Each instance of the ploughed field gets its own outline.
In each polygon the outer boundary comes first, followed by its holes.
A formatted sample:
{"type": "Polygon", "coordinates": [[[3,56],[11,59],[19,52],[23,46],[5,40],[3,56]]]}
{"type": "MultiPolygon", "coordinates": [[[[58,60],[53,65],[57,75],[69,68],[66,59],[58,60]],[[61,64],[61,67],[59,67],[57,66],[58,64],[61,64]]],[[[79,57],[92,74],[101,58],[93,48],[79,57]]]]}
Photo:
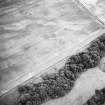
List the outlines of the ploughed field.
{"type": "Polygon", "coordinates": [[[88,41],[92,37],[91,33],[98,31],[102,26],[99,24],[97,20],[93,20],[83,9],[79,7],[72,1],[67,0],[65,1],[52,1],[54,2],[43,0],[39,1],[35,1],[25,2],[23,3],[20,1],[17,3],[11,1],[1,1],[0,18],[0,94],[2,94],[19,84],[28,79],[34,75],[39,73],[43,71],[42,69],[44,69],[48,67],[67,56],[74,50],[71,49],[78,48],[75,46],[79,46],[79,44],[88,39],[88,41]],[[89,39],[87,38],[90,37],[89,39]]]}
{"type": "Polygon", "coordinates": [[[14,0],[7,1],[7,0],[3,1],[1,0],[0,3],[0,95],[2,95],[0,99],[0,105],[17,105],[15,104],[24,105],[38,105],[43,104],[54,105],[54,103],[58,103],[60,105],[67,103],[67,105],[74,105],[83,104],[86,100],[88,96],[93,95],[95,89],[100,87],[101,89],[104,85],[104,80],[103,65],[98,69],[97,67],[104,56],[105,46],[105,35],[103,29],[102,31],[103,26],[96,20],[91,16],[81,7],[77,6],[75,2],[67,0],[54,0],[56,1],[42,0],[38,1],[33,0],[27,1],[27,0],[22,2],[21,0],[17,2],[14,0]],[[82,99],[84,94],[86,94],[86,98],[82,99]],[[86,86],[90,86],[90,89],[86,88],[86,86]],[[100,78],[102,75],[102,81],[100,78]],[[95,82],[99,80],[99,83],[95,82]],[[22,84],[24,86],[18,86],[22,84]],[[50,65],[54,65],[53,67],[50,65]],[[51,67],[48,69],[46,68],[51,67]]]}

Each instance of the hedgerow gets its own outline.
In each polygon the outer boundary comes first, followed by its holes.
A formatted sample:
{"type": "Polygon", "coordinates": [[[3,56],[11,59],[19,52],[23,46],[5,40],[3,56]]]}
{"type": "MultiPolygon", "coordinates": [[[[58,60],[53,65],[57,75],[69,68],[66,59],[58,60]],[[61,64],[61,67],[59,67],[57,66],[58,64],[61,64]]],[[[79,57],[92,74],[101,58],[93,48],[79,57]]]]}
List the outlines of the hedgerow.
{"type": "MultiPolygon", "coordinates": [[[[81,74],[91,68],[92,68],[96,67],[102,58],[105,54],[105,34],[103,34],[103,35],[99,37],[90,43],[90,46],[82,52],[80,52],[68,58],[65,64],[62,68],[59,69],[57,73],[54,73],[48,74],[43,77],[41,82],[35,84],[35,83],[30,84],[32,85],[26,85],[19,87],[18,92],[19,90],[20,96],[19,94],[18,102],[22,105],[39,105],[47,101],[52,99],[56,99],[64,96],[71,91],[75,83],[75,82],[81,74]]],[[[101,105],[101,101],[103,104],[103,100],[101,99],[104,99],[105,95],[105,91],[96,91],[95,96],[91,99],[85,104],[83,105],[101,105]],[[102,95],[103,93],[104,95],[102,95]]]]}
{"type": "Polygon", "coordinates": [[[105,102],[105,88],[99,90],[95,90],[95,94],[89,99],[88,99],[86,103],[82,104],[85,105],[103,105],[105,102]]]}

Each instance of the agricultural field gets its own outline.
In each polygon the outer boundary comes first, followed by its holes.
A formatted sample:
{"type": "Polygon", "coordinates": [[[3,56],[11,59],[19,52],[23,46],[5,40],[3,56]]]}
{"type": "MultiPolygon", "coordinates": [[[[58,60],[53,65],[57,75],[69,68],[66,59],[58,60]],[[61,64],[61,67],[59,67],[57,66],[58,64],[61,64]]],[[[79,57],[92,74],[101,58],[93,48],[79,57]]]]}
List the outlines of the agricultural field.
{"type": "Polygon", "coordinates": [[[91,13],[86,11],[89,10],[80,5],[77,5],[77,2],[68,0],[52,0],[54,1],[46,0],[29,0],[31,1],[25,0],[21,1],[17,0],[17,2],[14,0],[1,0],[0,3],[0,97],[0,105],[17,105],[16,101],[21,105],[41,105],[39,104],[48,105],[56,105],[54,104],[61,105],[81,105],[89,99],[94,93],[96,89],[100,89],[104,87],[104,82],[105,78],[104,71],[104,62],[103,64],[104,59],[100,61],[104,56],[104,52],[105,48],[104,44],[105,36],[105,32],[103,23],[104,21],[102,19],[94,17],[96,15],[91,15],[91,13]],[[30,100],[30,93],[34,97],[33,102],[28,101],[27,96],[30,100]],[[37,100],[42,93],[46,96],[43,96],[41,101],[37,100]],[[23,87],[28,84],[29,86],[23,87]],[[49,91],[51,87],[52,91],[49,91]],[[27,88],[29,90],[26,92],[27,88]],[[102,38],[100,37],[102,34],[102,38]],[[37,88],[36,90],[33,88],[37,88]],[[24,93],[24,89],[26,89],[24,93]],[[54,91],[58,91],[57,93],[54,91]]]}
{"type": "Polygon", "coordinates": [[[105,23],[105,1],[103,0],[91,0],[93,1],[89,0],[79,0],[84,6],[85,4],[85,6],[92,14],[100,19],[103,24],[105,23]]]}

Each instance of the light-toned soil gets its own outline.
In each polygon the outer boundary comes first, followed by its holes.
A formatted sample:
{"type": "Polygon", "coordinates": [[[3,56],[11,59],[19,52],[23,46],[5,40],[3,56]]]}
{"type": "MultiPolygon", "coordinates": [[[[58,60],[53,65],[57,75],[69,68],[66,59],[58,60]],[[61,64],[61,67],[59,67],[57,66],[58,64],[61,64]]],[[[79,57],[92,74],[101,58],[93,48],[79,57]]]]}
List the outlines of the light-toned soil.
{"type": "Polygon", "coordinates": [[[85,6],[90,12],[96,16],[104,23],[105,23],[105,0],[91,0],[93,1],[89,0],[78,0],[82,3],[84,4],[82,5],[86,5],[85,6]]]}
{"type": "Polygon", "coordinates": [[[1,9],[5,11],[1,11],[0,16],[0,70],[0,94],[4,94],[5,92],[26,80],[35,75],[41,73],[39,72],[44,72],[43,70],[69,55],[85,40],[92,37],[92,33],[97,33],[98,30],[100,30],[101,26],[94,20],[83,10],[78,7],[74,2],[68,0],[64,1],[48,2],[48,0],[41,0],[40,2],[36,1],[27,2],[26,4],[13,7],[10,6],[8,9],[2,8],[1,9]]]}
{"type": "MultiPolygon", "coordinates": [[[[5,8],[1,8],[0,13],[0,95],[8,93],[1,98],[0,99],[0,105],[17,105],[12,102],[15,101],[18,94],[15,87],[20,84],[24,84],[30,81],[38,81],[37,78],[41,75],[48,73],[54,72],[64,65],[64,63],[68,56],[70,56],[82,50],[89,45],[90,42],[97,37],[102,33],[104,33],[104,30],[102,30],[102,26],[95,20],[82,8],[78,7],[75,3],[69,0],[54,0],[52,3],[48,0],[34,1],[32,0],[23,5],[14,6],[14,5],[5,8]]],[[[88,93],[91,94],[95,88],[92,84],[97,87],[101,84],[101,83],[97,85],[96,82],[102,75],[102,84],[104,79],[104,74],[98,69],[94,70],[90,70],[79,78],[75,84],[75,86],[71,93],[64,97],[64,98],[52,101],[50,101],[45,105],[56,105],[53,103],[57,103],[57,105],[63,105],[64,103],[68,105],[70,104],[75,105],[78,104],[74,102],[83,102],[85,99],[82,100],[84,94],[88,96],[86,91],[89,90],[85,86],[87,80],[90,90],[88,93]],[[88,82],[90,80],[92,82],[88,82]]]]}

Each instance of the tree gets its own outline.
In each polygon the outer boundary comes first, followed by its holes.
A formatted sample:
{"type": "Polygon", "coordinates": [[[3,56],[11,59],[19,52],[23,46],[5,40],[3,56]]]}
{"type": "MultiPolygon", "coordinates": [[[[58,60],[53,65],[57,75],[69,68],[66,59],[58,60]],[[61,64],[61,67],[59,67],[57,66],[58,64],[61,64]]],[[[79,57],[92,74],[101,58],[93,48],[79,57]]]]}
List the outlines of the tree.
{"type": "Polygon", "coordinates": [[[103,105],[105,102],[105,93],[103,93],[103,90],[105,90],[105,88],[99,90],[95,90],[95,94],[84,104],[82,105],[103,105]]]}
{"type": "Polygon", "coordinates": [[[101,51],[105,51],[105,44],[98,39],[96,42],[98,44],[99,48],[101,51]]]}
{"type": "Polygon", "coordinates": [[[67,64],[76,64],[80,62],[81,62],[81,58],[79,54],[79,53],[75,55],[73,55],[69,58],[68,59],[66,63],[67,64]]]}
{"type": "Polygon", "coordinates": [[[95,39],[94,41],[90,42],[90,45],[87,49],[88,52],[93,51],[98,51],[99,52],[100,51],[98,43],[97,43],[95,39]]]}
{"type": "Polygon", "coordinates": [[[100,42],[103,42],[105,45],[105,33],[103,34],[99,37],[100,42]]]}
{"type": "Polygon", "coordinates": [[[51,74],[47,74],[41,78],[44,80],[48,80],[52,79],[57,80],[55,79],[59,76],[58,75],[57,73],[49,73],[51,74]]]}

